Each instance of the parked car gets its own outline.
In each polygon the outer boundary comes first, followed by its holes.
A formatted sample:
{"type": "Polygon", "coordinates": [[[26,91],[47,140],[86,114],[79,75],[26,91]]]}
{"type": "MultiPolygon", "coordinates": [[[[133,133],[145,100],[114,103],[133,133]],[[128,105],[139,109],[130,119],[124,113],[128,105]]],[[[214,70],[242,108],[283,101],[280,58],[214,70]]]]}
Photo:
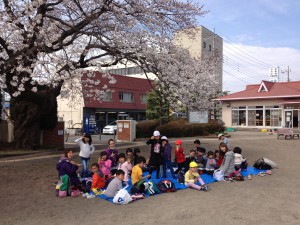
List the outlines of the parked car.
{"type": "Polygon", "coordinates": [[[174,112],[169,116],[175,119],[176,118],[187,118],[187,114],[182,112],[174,112]]]}
{"type": "Polygon", "coordinates": [[[116,134],[117,128],[117,122],[115,121],[107,125],[103,128],[103,132],[101,133],[106,134],[116,134]]]}

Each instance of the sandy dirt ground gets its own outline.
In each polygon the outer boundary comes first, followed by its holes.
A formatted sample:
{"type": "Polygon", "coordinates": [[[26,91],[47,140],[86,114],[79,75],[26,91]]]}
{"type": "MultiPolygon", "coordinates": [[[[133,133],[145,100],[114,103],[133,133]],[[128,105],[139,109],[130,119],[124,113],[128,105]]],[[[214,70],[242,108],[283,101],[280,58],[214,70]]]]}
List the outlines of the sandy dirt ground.
{"type": "MultiPolygon", "coordinates": [[[[265,133],[240,131],[231,133],[230,143],[232,147],[237,146],[241,147],[244,155],[250,163],[261,157],[266,157],[278,163],[279,168],[273,171],[273,175],[261,177],[255,175],[252,180],[231,183],[221,182],[210,184],[211,189],[208,193],[189,189],[178,191],[174,193],[161,194],[132,203],[120,206],[98,198],[92,199],[68,197],[61,199],[55,196],[53,183],[57,178],[55,167],[58,157],[6,163],[0,162],[0,171],[1,175],[0,184],[0,224],[11,225],[23,224],[28,225],[40,224],[89,225],[102,224],[109,225],[114,224],[137,225],[143,224],[150,225],[175,225],[183,224],[190,225],[194,224],[209,225],[256,225],[277,225],[300,224],[300,174],[299,170],[300,152],[300,140],[277,140],[275,135],[269,135],[265,133]]],[[[208,139],[200,138],[202,145],[208,149],[216,149],[219,143],[218,139],[208,139]]],[[[191,149],[194,138],[190,138],[184,141],[186,152],[191,149]]],[[[150,148],[145,145],[142,149],[143,155],[147,156],[150,148]]],[[[93,161],[97,161],[98,153],[93,157],[93,161]]]]}

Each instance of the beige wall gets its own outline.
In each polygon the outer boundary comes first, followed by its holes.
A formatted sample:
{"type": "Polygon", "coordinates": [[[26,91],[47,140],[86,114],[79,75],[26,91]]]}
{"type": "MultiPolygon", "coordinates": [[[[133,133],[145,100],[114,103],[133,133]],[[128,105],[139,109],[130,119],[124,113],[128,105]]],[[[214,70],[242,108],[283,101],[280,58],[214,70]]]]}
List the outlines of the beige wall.
{"type": "MultiPolygon", "coordinates": [[[[248,101],[242,100],[239,101],[225,102],[222,103],[222,120],[225,124],[226,127],[231,127],[232,125],[232,110],[231,112],[232,107],[249,106],[272,106],[279,105],[279,106],[281,109],[281,105],[278,103],[283,100],[276,99],[274,100],[252,100],[248,101]]],[[[282,110],[282,118],[284,118],[284,110],[282,110]]],[[[284,124],[284,119],[282,119],[282,127],[284,124]]]]}
{"type": "Polygon", "coordinates": [[[202,42],[203,36],[202,38],[203,32],[202,27],[198,27],[195,31],[192,31],[196,33],[190,34],[189,34],[182,32],[175,33],[174,40],[174,44],[188,50],[191,56],[191,57],[198,58],[200,59],[202,55],[201,54],[202,46],[203,40],[202,42]]]}
{"type": "Polygon", "coordinates": [[[65,128],[81,128],[83,126],[77,123],[82,123],[83,117],[83,100],[80,101],[80,102],[70,105],[70,99],[63,99],[59,96],[57,97],[58,109],[58,113],[59,121],[61,117],[65,123],[65,128]],[[77,125],[73,125],[75,124],[77,124],[77,125]]]}
{"type": "Polygon", "coordinates": [[[225,124],[226,127],[231,127],[232,117],[231,111],[231,107],[227,107],[226,104],[222,104],[222,120],[225,124]]]}
{"type": "Polygon", "coordinates": [[[223,39],[211,31],[202,26],[200,26],[188,33],[185,31],[175,33],[174,38],[174,44],[175,44],[184,48],[187,49],[192,57],[197,58],[201,60],[207,57],[213,57],[214,51],[218,51],[220,60],[214,69],[213,73],[217,75],[217,80],[220,92],[222,89],[223,63],[222,59],[223,57],[223,39]],[[205,49],[203,45],[204,41],[207,44],[205,49]],[[212,46],[210,51],[209,46],[212,46]]]}
{"type": "Polygon", "coordinates": [[[243,100],[239,101],[234,101],[230,103],[231,107],[246,106],[268,106],[279,105],[279,103],[281,100],[276,99],[274,100],[253,100],[247,101],[243,100]]]}
{"type": "MultiPolygon", "coordinates": [[[[83,112],[84,103],[83,100],[81,93],[80,95],[81,89],[81,85],[80,81],[75,79],[75,80],[70,81],[74,84],[71,86],[75,88],[71,92],[73,96],[69,98],[62,98],[60,94],[57,98],[58,110],[58,120],[60,121],[64,121],[65,123],[65,129],[72,128],[82,128],[83,112]]],[[[70,86],[67,82],[63,85],[70,86]]]]}

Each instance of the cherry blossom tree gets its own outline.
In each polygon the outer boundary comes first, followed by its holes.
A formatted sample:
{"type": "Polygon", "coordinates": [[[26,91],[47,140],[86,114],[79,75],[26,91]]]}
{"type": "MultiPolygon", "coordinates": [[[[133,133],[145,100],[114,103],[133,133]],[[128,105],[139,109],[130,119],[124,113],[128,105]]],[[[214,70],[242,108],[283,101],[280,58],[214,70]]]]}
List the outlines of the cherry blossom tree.
{"type": "Polygon", "coordinates": [[[160,95],[162,99],[166,99],[170,104],[171,108],[174,110],[179,110],[182,106],[190,110],[209,110],[212,104],[211,98],[220,90],[216,78],[219,74],[214,74],[214,69],[217,65],[220,59],[219,54],[217,50],[210,56],[200,60],[196,58],[191,58],[188,50],[171,44],[165,43],[163,51],[155,52],[146,50],[144,53],[146,60],[139,60],[140,66],[145,69],[143,71],[151,72],[156,75],[157,81],[155,89],[158,95],[160,95]]]}
{"type": "MultiPolygon", "coordinates": [[[[1,31],[0,38],[0,88],[10,94],[12,98],[12,117],[14,121],[14,135],[17,148],[25,149],[39,144],[40,129],[52,129],[57,123],[57,104],[56,97],[62,92],[63,96],[68,97],[70,93],[81,92],[75,81],[80,81],[83,72],[88,73],[85,69],[92,66],[99,69],[116,64],[124,59],[135,62],[151,71],[156,72],[158,79],[171,90],[177,85],[173,77],[174,73],[180,72],[178,66],[175,70],[165,71],[162,67],[165,62],[171,70],[171,64],[180,64],[178,56],[170,57],[169,47],[165,48],[165,43],[171,43],[174,32],[188,28],[196,27],[196,17],[205,14],[201,6],[190,1],[173,0],[22,0],[0,0],[1,31]],[[161,60],[157,65],[151,67],[151,64],[161,60]],[[166,59],[173,59],[171,63],[166,59]]],[[[181,86],[186,87],[189,83],[183,75],[181,86]]],[[[92,72],[86,82],[95,83],[99,82],[92,79],[92,72]]],[[[179,91],[174,93],[175,97],[179,96],[179,91]]],[[[194,88],[188,87],[189,91],[193,92],[194,88]]],[[[191,70],[187,68],[183,69],[187,72],[191,70]]],[[[184,74],[182,71],[177,77],[184,74]]],[[[187,60],[183,62],[190,64],[187,60]]]]}

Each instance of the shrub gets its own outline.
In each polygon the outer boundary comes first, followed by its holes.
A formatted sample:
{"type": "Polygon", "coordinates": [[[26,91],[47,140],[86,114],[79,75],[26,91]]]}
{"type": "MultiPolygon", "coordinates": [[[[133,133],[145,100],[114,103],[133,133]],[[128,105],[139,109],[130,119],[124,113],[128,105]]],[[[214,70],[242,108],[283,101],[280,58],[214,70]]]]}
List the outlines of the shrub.
{"type": "Polygon", "coordinates": [[[225,129],[223,125],[213,121],[210,122],[205,124],[189,124],[187,120],[188,119],[179,119],[177,120],[171,121],[168,123],[157,127],[157,130],[160,130],[161,133],[169,137],[183,137],[202,136],[216,133],[217,132],[221,132],[225,129]]]}
{"type": "Polygon", "coordinates": [[[223,132],[224,130],[224,125],[216,122],[214,121],[210,121],[209,123],[203,124],[189,124],[187,120],[188,119],[181,119],[183,118],[179,119],[173,120],[166,124],[159,126],[159,121],[157,120],[153,120],[141,122],[140,121],[137,125],[137,138],[145,137],[149,137],[152,136],[154,130],[158,130],[160,131],[162,135],[164,135],[168,137],[183,137],[202,136],[217,133],[223,132]]]}
{"type": "Polygon", "coordinates": [[[153,135],[153,131],[158,127],[160,123],[159,120],[150,120],[146,121],[138,122],[136,126],[136,137],[139,138],[151,137],[153,135]]]}

